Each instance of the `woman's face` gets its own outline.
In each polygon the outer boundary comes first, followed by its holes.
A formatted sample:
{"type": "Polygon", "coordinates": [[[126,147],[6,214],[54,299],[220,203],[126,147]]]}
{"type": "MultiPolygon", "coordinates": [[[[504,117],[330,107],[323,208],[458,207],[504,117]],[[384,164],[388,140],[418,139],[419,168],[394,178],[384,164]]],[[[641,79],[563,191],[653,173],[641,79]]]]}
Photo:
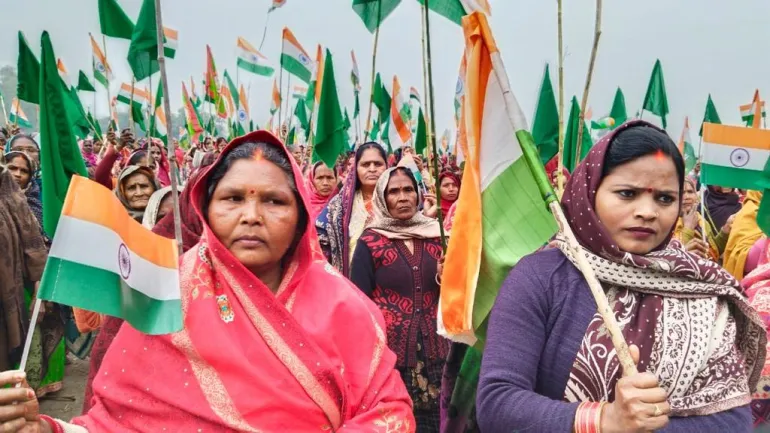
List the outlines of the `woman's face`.
{"type": "Polygon", "coordinates": [[[333,192],[336,182],[336,178],[333,171],[323,164],[320,164],[315,170],[315,175],[313,178],[313,182],[316,189],[321,196],[327,197],[333,192]]]}
{"type": "Polygon", "coordinates": [[[7,167],[16,182],[21,189],[26,188],[29,183],[31,176],[31,170],[28,162],[23,156],[16,156],[7,162],[7,167]]]}
{"type": "Polygon", "coordinates": [[[682,212],[690,212],[694,206],[698,204],[698,196],[696,191],[693,185],[688,182],[684,182],[684,193],[682,201],[682,212]]]}
{"type": "Polygon", "coordinates": [[[281,168],[271,162],[261,158],[237,160],[218,183],[213,193],[208,207],[207,220],[213,232],[222,244],[248,269],[257,276],[278,266],[294,241],[298,229],[299,207],[286,174],[281,168]]]}
{"type": "Polygon", "coordinates": [[[144,173],[133,173],[123,180],[123,188],[126,199],[132,210],[144,210],[147,206],[149,198],[153,194],[155,189],[150,179],[144,173]]]}
{"type": "Polygon", "coordinates": [[[208,152],[210,152],[214,150],[213,147],[213,143],[211,139],[212,138],[206,138],[204,141],[204,149],[208,152]]]}
{"type": "Polygon", "coordinates": [[[380,176],[386,169],[386,161],[382,159],[380,152],[375,149],[365,149],[357,165],[357,175],[362,186],[373,190],[380,176]]]}
{"type": "Polygon", "coordinates": [[[296,163],[296,164],[300,165],[302,164],[302,160],[303,152],[301,148],[297,147],[293,149],[291,153],[293,158],[296,163]]]}
{"type": "Polygon", "coordinates": [[[411,179],[406,175],[399,171],[394,171],[391,175],[385,191],[385,198],[389,213],[393,218],[401,220],[409,220],[416,214],[418,206],[418,194],[411,179]]]}
{"type": "Polygon", "coordinates": [[[39,149],[37,145],[32,141],[27,138],[23,137],[15,140],[13,143],[11,150],[14,151],[18,151],[27,153],[34,162],[39,163],[39,149]]]}
{"type": "Polygon", "coordinates": [[[152,159],[153,163],[161,161],[162,156],[162,152],[160,148],[156,145],[152,145],[151,147],[150,145],[150,155],[152,159]]]}
{"type": "Polygon", "coordinates": [[[93,152],[93,142],[90,140],[84,140],[82,148],[84,154],[89,154],[93,152]]]}
{"type": "Polygon", "coordinates": [[[446,177],[442,179],[440,187],[442,199],[453,202],[457,200],[458,192],[459,190],[455,180],[450,177],[446,177]]]}
{"type": "Polygon", "coordinates": [[[96,140],[92,142],[92,149],[94,153],[100,153],[102,146],[102,142],[98,140],[96,140]]]}
{"type": "Polygon", "coordinates": [[[149,154],[146,154],[140,158],[136,161],[136,165],[143,167],[147,167],[151,168],[154,166],[154,162],[149,154]]]}
{"type": "Polygon", "coordinates": [[[171,193],[165,195],[165,196],[161,201],[158,211],[156,219],[156,223],[161,220],[164,216],[168,214],[173,213],[173,203],[171,193]]]}
{"type": "Polygon", "coordinates": [[[668,236],[679,216],[679,186],[676,168],[670,156],[646,155],[614,168],[602,181],[595,196],[595,207],[598,217],[621,250],[635,254],[646,254],[662,244],[668,236]]]}

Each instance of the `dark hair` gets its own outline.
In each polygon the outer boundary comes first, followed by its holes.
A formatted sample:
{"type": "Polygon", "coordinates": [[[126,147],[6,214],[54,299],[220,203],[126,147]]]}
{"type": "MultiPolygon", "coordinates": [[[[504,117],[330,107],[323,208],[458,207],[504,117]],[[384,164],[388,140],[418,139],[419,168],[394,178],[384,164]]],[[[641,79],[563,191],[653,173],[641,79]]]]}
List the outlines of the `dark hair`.
{"type": "Polygon", "coordinates": [[[227,141],[223,136],[222,138],[221,136],[217,138],[215,143],[218,144],[222,142],[228,143],[227,142],[227,141]]]}
{"type": "Polygon", "coordinates": [[[7,145],[12,148],[13,144],[18,140],[23,138],[29,140],[33,143],[34,143],[38,149],[39,151],[40,147],[38,143],[31,135],[25,134],[18,134],[12,137],[11,136],[10,143],[7,145]]]}
{"type": "MultiPolygon", "coordinates": [[[[367,150],[372,149],[376,150],[380,155],[386,167],[388,163],[387,154],[383,147],[379,143],[375,142],[368,142],[363,144],[356,150],[355,155],[355,159],[354,170],[356,170],[359,162],[362,157],[363,153],[367,150]]],[[[360,178],[359,180],[357,172],[354,172],[356,182],[355,183],[357,189],[360,185],[360,178]]]]}
{"type": "MultiPolygon", "coordinates": [[[[311,178],[314,179],[315,177],[317,168],[326,164],[322,161],[318,161],[313,165],[311,178]]],[[[333,172],[335,177],[335,179],[338,175],[337,165],[335,164],[334,166],[330,168],[333,172]]]]}
{"type": "Polygon", "coordinates": [[[612,140],[606,152],[602,174],[602,178],[606,177],[612,170],[624,164],[641,157],[660,152],[673,160],[677,173],[680,193],[684,186],[685,167],[683,158],[676,145],[667,134],[656,128],[642,125],[628,128],[618,133],[612,140]]]}
{"type": "Polygon", "coordinates": [[[294,245],[287,252],[286,257],[291,257],[298,241],[304,235],[309,217],[302,197],[295,182],[293,169],[287,155],[277,146],[269,143],[261,142],[247,142],[229,150],[222,158],[217,165],[212,168],[208,176],[203,204],[203,216],[207,219],[209,203],[218,184],[237,160],[252,159],[257,152],[261,152],[264,159],[278,166],[288,178],[289,185],[293,192],[298,206],[298,213],[299,217],[294,245]]]}
{"type": "Polygon", "coordinates": [[[147,152],[144,150],[137,150],[129,159],[126,165],[127,166],[134,165],[138,165],[139,161],[147,156],[147,152]]]}
{"type": "MultiPolygon", "coordinates": [[[[418,184],[416,179],[414,175],[411,170],[405,167],[396,167],[390,174],[388,181],[388,183],[395,173],[400,173],[408,177],[411,181],[415,190],[418,195],[418,205],[419,207],[420,196],[418,184]]],[[[387,195],[387,185],[384,193],[387,195]]]]}

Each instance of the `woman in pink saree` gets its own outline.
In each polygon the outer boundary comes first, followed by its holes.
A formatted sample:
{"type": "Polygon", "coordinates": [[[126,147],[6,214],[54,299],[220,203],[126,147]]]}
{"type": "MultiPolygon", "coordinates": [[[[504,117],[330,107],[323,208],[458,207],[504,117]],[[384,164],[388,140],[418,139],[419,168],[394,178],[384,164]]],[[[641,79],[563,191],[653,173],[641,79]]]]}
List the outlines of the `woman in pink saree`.
{"type": "MultiPolygon", "coordinates": [[[[410,400],[395,367],[396,356],[387,348],[383,319],[376,306],[330,265],[314,256],[312,243],[316,234],[307,213],[306,193],[302,175],[278,139],[263,130],[234,140],[192,186],[193,205],[204,226],[200,242],[179,259],[184,330],[170,335],[152,336],[139,333],[126,323],[109,348],[94,383],[93,406],[88,413],[67,423],[37,414],[37,401],[23,389],[0,389],[0,427],[19,432],[34,425],[43,431],[88,432],[234,431],[243,432],[413,432],[415,427],[410,400]]],[[[19,382],[17,371],[0,372],[0,385],[19,382]]]]}

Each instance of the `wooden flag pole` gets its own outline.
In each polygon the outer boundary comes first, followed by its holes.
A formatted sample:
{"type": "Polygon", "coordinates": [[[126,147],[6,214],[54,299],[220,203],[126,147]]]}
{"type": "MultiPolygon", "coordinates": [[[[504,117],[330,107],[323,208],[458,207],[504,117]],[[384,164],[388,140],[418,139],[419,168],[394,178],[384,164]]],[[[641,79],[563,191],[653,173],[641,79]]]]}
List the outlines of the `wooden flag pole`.
{"type": "Polygon", "coordinates": [[[269,20],[272,11],[268,11],[266,18],[265,24],[264,26],[262,38],[258,49],[261,52],[263,45],[265,41],[268,28],[269,20]]]}
{"type": "Polygon", "coordinates": [[[129,105],[129,111],[130,127],[131,133],[135,136],[134,126],[133,109],[134,98],[135,84],[135,77],[132,77],[131,91],[129,105]]]}
{"type": "MultiPolygon", "coordinates": [[[[422,59],[423,57],[422,66],[423,72],[425,103],[424,101],[426,112],[429,108],[428,105],[430,102],[428,98],[428,78],[426,56],[426,18],[428,11],[424,4],[422,6],[422,34],[421,38],[422,50],[422,59]]],[[[430,130],[430,125],[433,119],[425,118],[426,126],[426,133],[429,136],[425,139],[429,139],[431,128],[430,130]]],[[[439,173],[434,172],[434,181],[438,183],[439,173]]],[[[428,152],[428,165],[430,165],[430,158],[431,150],[429,147],[428,152]]],[[[428,115],[423,117],[429,117],[428,115]]]]}
{"type": "Polygon", "coordinates": [[[557,0],[558,17],[557,22],[558,48],[558,76],[559,96],[558,119],[558,149],[557,158],[558,162],[557,177],[557,193],[560,198],[563,193],[565,180],[563,174],[564,168],[564,163],[563,159],[564,149],[564,71],[563,63],[564,63],[563,40],[563,10],[562,6],[563,0],[557,0]]]}
{"type": "MultiPolygon", "coordinates": [[[[107,98],[110,116],[110,121],[108,124],[108,131],[109,129],[109,123],[111,123],[113,114],[112,109],[112,100],[111,96],[109,76],[110,76],[108,66],[109,65],[108,60],[107,48],[106,39],[105,35],[102,35],[105,63],[104,67],[105,69],[105,77],[107,80],[107,86],[105,86],[107,91],[107,98]]],[[[104,134],[104,143],[103,148],[106,147],[107,141],[107,134],[104,134]]],[[[116,120],[116,128],[118,126],[116,120]]],[[[119,135],[119,131],[117,131],[119,135]]]]}
{"type": "Polygon", "coordinates": [[[579,120],[577,142],[574,167],[578,165],[581,159],[581,151],[586,109],[588,101],[590,87],[592,79],[598,47],[601,35],[602,0],[596,0],[596,6],[595,29],[593,44],[590,59],[581,105],[579,120]]]}
{"type": "MultiPolygon", "coordinates": [[[[425,98],[429,105],[430,118],[435,119],[434,111],[433,92],[431,53],[430,26],[429,21],[429,0],[425,0],[424,7],[424,21],[426,41],[425,62],[427,66],[428,86],[429,94],[425,98]]],[[[443,222],[443,214],[440,206],[441,200],[441,193],[440,188],[436,188],[437,213],[440,231],[440,235],[444,254],[446,253],[447,243],[443,222]]],[[[434,157],[433,159],[434,173],[437,173],[436,180],[438,182],[438,157],[435,133],[435,125],[431,120],[429,131],[429,137],[434,157]]]]}
{"type": "MultiPolygon", "coordinates": [[[[370,131],[369,130],[371,123],[372,109],[375,91],[374,86],[376,74],[376,61],[381,23],[381,18],[382,0],[378,0],[377,25],[375,32],[372,59],[372,66],[370,90],[370,97],[366,125],[366,129],[364,133],[365,137],[368,137],[370,131]]],[[[367,142],[367,139],[363,140],[367,142]]]]}
{"type": "MultiPolygon", "coordinates": [[[[178,254],[181,258],[183,251],[179,197],[179,189],[177,183],[179,173],[178,162],[175,156],[174,141],[169,139],[167,145],[167,152],[171,170],[170,177],[174,217],[175,237],[177,244],[178,254]]],[[[164,51],[162,48],[164,42],[161,7],[161,0],[155,0],[156,16],[156,23],[158,42],[158,60],[161,82],[164,96],[163,101],[167,124],[166,123],[167,131],[172,131],[172,117],[170,114],[169,88],[166,70],[164,51]]]]}
{"type": "Polygon", "coordinates": [[[0,94],[0,106],[2,109],[4,120],[4,124],[7,125],[9,124],[9,121],[7,113],[5,106],[5,102],[4,98],[2,94],[0,94]]]}
{"type": "Polygon", "coordinates": [[[282,96],[283,87],[282,85],[283,81],[283,67],[281,64],[279,72],[279,97],[282,98],[278,102],[278,126],[280,132],[280,126],[282,122],[282,117],[283,101],[282,102],[283,94],[282,96]]]}

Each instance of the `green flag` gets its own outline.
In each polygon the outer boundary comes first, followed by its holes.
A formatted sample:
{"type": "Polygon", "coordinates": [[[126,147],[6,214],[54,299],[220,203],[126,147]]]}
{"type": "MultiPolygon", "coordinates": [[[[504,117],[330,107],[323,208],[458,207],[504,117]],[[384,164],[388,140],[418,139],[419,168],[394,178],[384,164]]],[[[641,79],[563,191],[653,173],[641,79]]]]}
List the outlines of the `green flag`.
{"type": "Polygon", "coordinates": [[[77,90],[81,91],[94,92],[96,91],[94,87],[90,82],[88,78],[85,73],[81,70],[79,71],[79,75],[77,87],[77,90]]]}
{"type": "Polygon", "coordinates": [[[714,103],[710,94],[709,94],[706,107],[703,121],[700,128],[699,136],[703,137],[703,123],[708,123],[721,124],[721,121],[714,103]]]}
{"type": "Polygon", "coordinates": [[[290,130],[287,136],[286,142],[287,146],[289,146],[293,145],[296,141],[296,128],[293,126],[290,130]]]}
{"type": "MultiPolygon", "coordinates": [[[[668,115],[669,111],[661,62],[658,59],[655,64],[647,90],[642,109],[660,118],[660,124],[664,130],[667,126],[666,116],[668,115]]],[[[658,123],[654,121],[652,123],[658,123]]]]}
{"type": "Polygon", "coordinates": [[[117,0],[98,0],[98,5],[101,33],[107,36],[131,40],[134,29],[134,25],[126,14],[117,2],[117,0]]]}
{"type": "Polygon", "coordinates": [[[628,118],[626,108],[625,99],[622,91],[619,86],[614,97],[612,108],[609,115],[614,121],[614,125],[612,129],[626,122],[628,118]]]}
{"type": "Polygon", "coordinates": [[[344,111],[344,116],[343,126],[345,131],[349,130],[350,129],[352,125],[347,111],[347,108],[345,108],[344,111]]]}
{"type": "Polygon", "coordinates": [[[295,106],[294,115],[298,120],[303,130],[306,131],[306,135],[309,131],[309,126],[308,111],[306,105],[305,100],[300,98],[301,99],[297,99],[297,102],[295,106]]]}
{"type": "Polygon", "coordinates": [[[353,118],[355,119],[359,117],[360,113],[360,107],[359,96],[360,92],[355,90],[354,95],[355,99],[354,112],[353,118]]]}
{"type": "MultiPolygon", "coordinates": [[[[577,98],[573,96],[567,125],[565,133],[564,143],[563,164],[566,169],[571,173],[576,166],[575,156],[577,151],[578,133],[581,110],[577,98]]],[[[593,144],[588,129],[584,123],[583,132],[583,136],[581,144],[580,161],[588,154],[593,144]]]]}
{"type": "MultiPolygon", "coordinates": [[[[65,109],[73,131],[78,138],[83,138],[87,137],[92,129],[87,119],[85,110],[77,93],[77,89],[73,86],[67,91],[64,100],[65,109]]],[[[62,88],[65,88],[64,83],[62,83],[62,88]]]]}
{"type": "Polygon", "coordinates": [[[30,48],[22,32],[18,31],[18,38],[19,53],[17,65],[18,82],[17,83],[17,98],[34,104],[39,104],[40,72],[40,64],[35,55],[30,48]]]}
{"type": "Polygon", "coordinates": [[[314,160],[320,160],[330,167],[334,167],[337,158],[348,146],[342,113],[338,97],[331,52],[327,48],[324,66],[323,80],[318,108],[317,124],[315,130],[314,160]]]}
{"type": "Polygon", "coordinates": [[[371,141],[375,141],[379,135],[380,129],[380,123],[378,117],[373,120],[372,128],[370,131],[369,136],[369,140],[371,141]]]}
{"type": "Polygon", "coordinates": [[[373,102],[378,109],[379,113],[379,117],[381,124],[386,124],[390,116],[391,102],[391,97],[382,82],[379,73],[376,76],[374,87],[373,102]]]}
{"type": "Polygon", "coordinates": [[[75,174],[86,177],[88,176],[85,164],[72,130],[68,112],[65,107],[68,96],[58,72],[56,59],[48,32],[43,32],[41,45],[42,49],[40,69],[40,85],[39,92],[41,96],[39,117],[40,135],[40,154],[42,185],[43,217],[43,227],[47,235],[53,239],[67,192],[71,176],[75,174]]]}
{"type": "Polygon", "coordinates": [[[400,4],[401,0],[353,0],[352,7],[355,13],[359,15],[367,29],[373,34],[381,24],[394,10],[400,4]]]}
{"type": "MultiPolygon", "coordinates": [[[[478,6],[472,5],[474,2],[463,0],[430,0],[428,6],[429,9],[438,14],[448,19],[458,25],[462,25],[462,18],[475,10],[479,10],[483,11],[483,8],[478,6]]],[[[417,0],[421,5],[425,6],[425,0],[417,0]]]]}
{"type": "Polygon", "coordinates": [[[142,6],[135,26],[131,38],[131,43],[128,50],[128,62],[137,81],[140,81],[159,71],[158,56],[158,39],[156,17],[155,0],[143,0],[142,6]]]}
{"type": "Polygon", "coordinates": [[[540,91],[538,103],[535,113],[532,129],[532,136],[538,148],[541,160],[545,164],[553,158],[558,152],[559,120],[559,116],[558,109],[549,71],[549,64],[546,65],[540,91]]]}
{"type": "Polygon", "coordinates": [[[225,70],[223,75],[225,82],[232,97],[236,110],[240,107],[240,98],[237,86],[235,84],[232,80],[227,70],[225,70]]]}
{"type": "Polygon", "coordinates": [[[420,106],[418,113],[418,118],[416,134],[415,143],[415,150],[418,155],[423,155],[427,147],[427,130],[426,123],[423,112],[420,106]]]}
{"type": "Polygon", "coordinates": [[[95,138],[100,141],[102,140],[102,131],[100,126],[98,122],[92,115],[90,111],[87,114],[87,118],[94,134],[95,138]]]}

